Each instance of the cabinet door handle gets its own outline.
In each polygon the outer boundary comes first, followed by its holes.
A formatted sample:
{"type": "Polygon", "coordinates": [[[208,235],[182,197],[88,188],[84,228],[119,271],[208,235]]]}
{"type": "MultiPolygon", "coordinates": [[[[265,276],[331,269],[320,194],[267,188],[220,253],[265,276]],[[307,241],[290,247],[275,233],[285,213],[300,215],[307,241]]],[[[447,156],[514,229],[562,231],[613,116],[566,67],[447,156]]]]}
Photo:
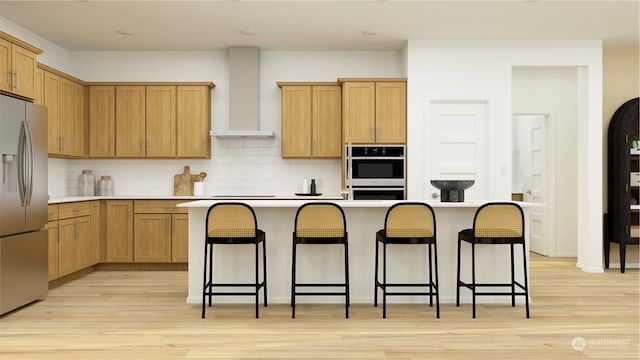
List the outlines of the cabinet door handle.
{"type": "Polygon", "coordinates": [[[15,78],[15,82],[14,86],[15,90],[18,90],[18,75],[17,71],[14,71],[15,78]]]}
{"type": "Polygon", "coordinates": [[[76,219],[76,224],[75,235],[76,239],[79,238],[80,228],[79,230],[80,224],[80,223],[79,219],[76,219]]]}

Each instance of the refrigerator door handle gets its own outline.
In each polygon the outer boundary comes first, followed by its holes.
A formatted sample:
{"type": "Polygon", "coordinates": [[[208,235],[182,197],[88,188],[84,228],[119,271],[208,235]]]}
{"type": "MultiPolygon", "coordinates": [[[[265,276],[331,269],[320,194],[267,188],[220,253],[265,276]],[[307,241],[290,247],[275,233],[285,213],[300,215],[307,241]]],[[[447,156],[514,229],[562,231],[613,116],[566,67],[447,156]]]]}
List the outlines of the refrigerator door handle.
{"type": "Polygon", "coordinates": [[[26,172],[26,206],[30,206],[32,197],[33,189],[33,175],[34,157],[33,144],[31,132],[28,122],[25,121],[26,137],[26,157],[27,163],[26,172]]]}
{"type": "Polygon", "coordinates": [[[31,200],[33,177],[33,145],[31,140],[31,136],[27,121],[21,122],[18,149],[18,187],[21,205],[24,207],[30,205],[31,200]]]}

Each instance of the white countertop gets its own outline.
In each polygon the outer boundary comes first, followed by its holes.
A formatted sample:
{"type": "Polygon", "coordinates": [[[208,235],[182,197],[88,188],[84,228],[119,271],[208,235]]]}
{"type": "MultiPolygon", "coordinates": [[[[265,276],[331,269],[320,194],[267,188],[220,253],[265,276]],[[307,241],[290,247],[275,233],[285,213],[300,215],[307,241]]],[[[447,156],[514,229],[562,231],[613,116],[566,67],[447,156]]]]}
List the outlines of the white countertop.
{"type": "Polygon", "coordinates": [[[143,196],[127,195],[125,196],[112,196],[108,197],[104,196],[75,196],[53,197],[48,200],[48,204],[54,204],[85,201],[100,200],[179,200],[192,201],[203,200],[218,201],[223,200],[227,201],[231,200],[244,201],[248,200],[261,201],[267,200],[271,201],[284,200],[341,200],[342,196],[336,195],[306,196],[286,195],[275,195],[271,197],[257,196],[244,196],[240,197],[236,196],[221,195],[199,196],[172,196],[168,195],[164,196],[143,196]]]}
{"type": "MultiPolygon", "coordinates": [[[[266,200],[254,200],[234,199],[247,204],[252,207],[261,208],[285,208],[298,207],[312,199],[272,199],[266,200]]],[[[336,203],[345,208],[386,208],[398,202],[397,200],[335,200],[319,199],[315,196],[312,200],[329,201],[336,203]]],[[[437,202],[426,202],[434,208],[477,208],[488,201],[445,202],[437,202]]],[[[198,208],[207,208],[219,201],[230,201],[219,199],[207,199],[194,201],[178,204],[177,207],[198,208]]],[[[519,204],[522,208],[543,206],[540,204],[524,202],[508,201],[519,204]]],[[[406,200],[401,202],[410,202],[416,200],[406,200]]]]}

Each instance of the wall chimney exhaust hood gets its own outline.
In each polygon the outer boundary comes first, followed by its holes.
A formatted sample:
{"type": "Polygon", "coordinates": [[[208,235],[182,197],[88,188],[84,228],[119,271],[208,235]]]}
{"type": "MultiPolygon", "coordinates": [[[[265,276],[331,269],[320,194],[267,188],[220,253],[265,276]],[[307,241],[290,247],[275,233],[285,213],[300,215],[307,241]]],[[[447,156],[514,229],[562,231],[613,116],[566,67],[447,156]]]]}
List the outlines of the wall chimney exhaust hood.
{"type": "Polygon", "coordinates": [[[259,53],[258,48],[252,47],[237,47],[228,49],[229,73],[229,130],[214,130],[209,133],[214,137],[247,137],[274,138],[276,133],[272,130],[259,130],[259,53]]]}

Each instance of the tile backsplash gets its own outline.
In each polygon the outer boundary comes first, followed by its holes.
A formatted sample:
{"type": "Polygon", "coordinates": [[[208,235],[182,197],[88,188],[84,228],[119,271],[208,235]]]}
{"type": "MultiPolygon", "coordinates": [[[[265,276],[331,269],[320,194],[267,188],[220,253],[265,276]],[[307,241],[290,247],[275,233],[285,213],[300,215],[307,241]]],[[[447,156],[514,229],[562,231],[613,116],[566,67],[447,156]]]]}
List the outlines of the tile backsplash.
{"type": "Polygon", "coordinates": [[[119,196],[164,196],[173,195],[173,183],[174,175],[182,173],[185,165],[189,166],[192,174],[203,172],[208,174],[205,180],[205,195],[221,194],[288,195],[299,192],[304,179],[316,179],[318,191],[328,195],[339,195],[341,187],[341,167],[339,159],[282,159],[280,155],[280,139],[213,139],[212,141],[212,159],[206,159],[68,159],[50,158],[48,163],[49,185],[49,195],[53,197],[78,195],[78,179],[83,169],[92,169],[97,182],[102,175],[111,175],[114,185],[114,195],[119,196]]]}

